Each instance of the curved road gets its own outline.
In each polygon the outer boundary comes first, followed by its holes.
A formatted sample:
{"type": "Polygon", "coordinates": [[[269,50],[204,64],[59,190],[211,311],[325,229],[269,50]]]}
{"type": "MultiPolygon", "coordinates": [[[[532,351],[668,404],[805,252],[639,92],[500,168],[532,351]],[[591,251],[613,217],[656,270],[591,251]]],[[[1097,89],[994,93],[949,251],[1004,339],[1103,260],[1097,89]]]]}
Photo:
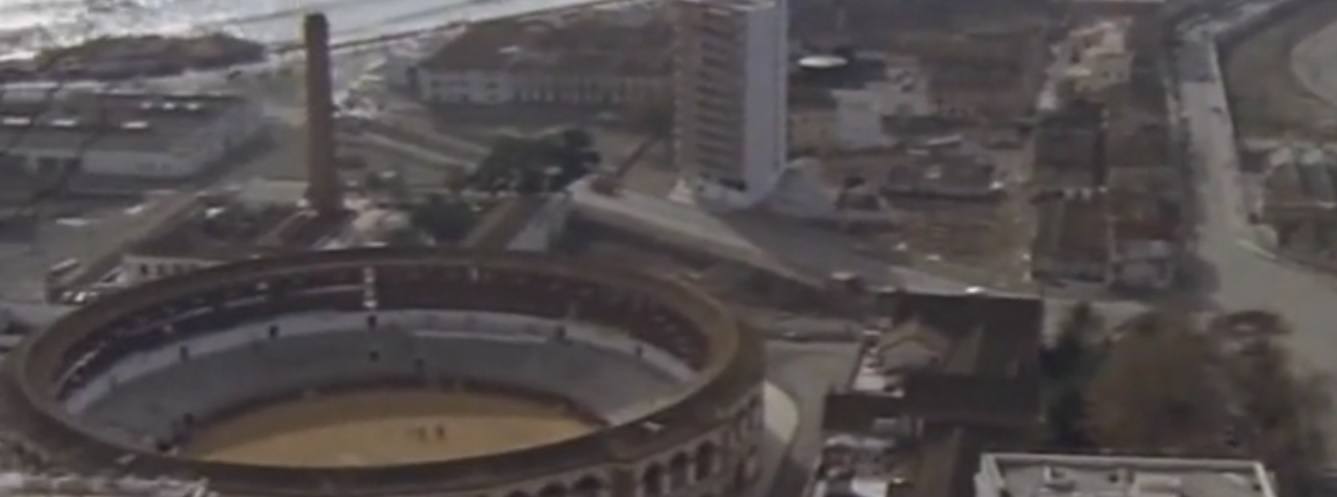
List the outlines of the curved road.
{"type": "Polygon", "coordinates": [[[1306,38],[1294,47],[1291,53],[1291,70],[1299,81],[1311,93],[1337,108],[1337,63],[1337,27],[1337,21],[1306,38]]]}
{"type": "MultiPolygon", "coordinates": [[[[1186,42],[1176,53],[1182,67],[1187,60],[1207,61],[1195,74],[1180,74],[1179,101],[1191,143],[1189,150],[1195,176],[1201,215],[1197,244],[1199,293],[1208,307],[1221,310],[1268,309],[1284,315],[1295,328],[1289,339],[1291,348],[1299,366],[1337,379],[1337,285],[1332,278],[1309,269],[1277,260],[1253,243],[1258,238],[1246,218],[1247,211],[1239,177],[1239,163],[1235,145],[1235,136],[1212,38],[1232,21],[1228,20],[1197,26],[1183,34],[1186,42]]],[[[1328,424],[1330,440],[1337,441],[1337,413],[1333,413],[1328,424]]],[[[1329,382],[1329,390],[1337,399],[1337,382],[1329,382]]]]}

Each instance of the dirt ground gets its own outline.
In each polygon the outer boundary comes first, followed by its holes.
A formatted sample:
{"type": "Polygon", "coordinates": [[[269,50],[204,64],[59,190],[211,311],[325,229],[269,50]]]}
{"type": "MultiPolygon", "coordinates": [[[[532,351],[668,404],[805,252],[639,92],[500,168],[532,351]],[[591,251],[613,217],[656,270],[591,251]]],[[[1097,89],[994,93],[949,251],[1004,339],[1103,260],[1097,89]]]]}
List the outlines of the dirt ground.
{"type": "Polygon", "coordinates": [[[204,429],[192,438],[186,452],[193,457],[216,461],[306,467],[356,466],[448,460],[554,442],[589,432],[594,428],[578,417],[563,412],[561,408],[511,396],[474,392],[443,392],[420,390],[382,390],[344,393],[279,404],[252,411],[204,429]]]}
{"type": "Polygon", "coordinates": [[[1227,91],[1241,136],[1252,137],[1305,136],[1316,138],[1337,138],[1337,110],[1314,96],[1298,81],[1291,67],[1292,50],[1300,41],[1337,20],[1337,2],[1315,2],[1276,22],[1234,46],[1226,60],[1227,91]]]}

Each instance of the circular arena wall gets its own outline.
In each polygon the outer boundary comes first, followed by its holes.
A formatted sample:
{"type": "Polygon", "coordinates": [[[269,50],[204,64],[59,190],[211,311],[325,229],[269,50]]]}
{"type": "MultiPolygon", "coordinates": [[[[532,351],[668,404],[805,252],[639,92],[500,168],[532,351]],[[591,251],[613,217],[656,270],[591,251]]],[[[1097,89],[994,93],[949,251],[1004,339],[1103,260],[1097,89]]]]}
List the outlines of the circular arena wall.
{"type": "MultiPolygon", "coordinates": [[[[535,254],[381,248],[309,253],[229,264],[135,287],[78,310],[28,340],[8,358],[4,385],[20,428],[59,463],[80,470],[206,478],[224,494],[247,496],[325,495],[356,496],[601,497],[723,496],[737,493],[754,475],[761,423],[762,350],[758,337],[742,327],[726,308],[685,282],[642,272],[535,254]],[[352,466],[303,466],[226,462],[189,457],[118,434],[84,412],[100,398],[115,398],[126,359],[175,349],[182,364],[210,356],[208,351],[186,349],[245,327],[310,312],[333,312],[363,324],[356,332],[345,328],[341,337],[376,337],[394,327],[415,326],[413,319],[459,320],[450,330],[487,322],[470,333],[513,333],[560,343],[574,340],[635,358],[676,379],[672,388],[646,389],[644,403],[620,399],[618,415],[604,415],[596,428],[576,436],[522,448],[444,460],[352,466]]],[[[272,325],[261,325],[253,337],[301,335],[272,325]]],[[[486,383],[491,379],[471,372],[470,382],[486,383]]]]}

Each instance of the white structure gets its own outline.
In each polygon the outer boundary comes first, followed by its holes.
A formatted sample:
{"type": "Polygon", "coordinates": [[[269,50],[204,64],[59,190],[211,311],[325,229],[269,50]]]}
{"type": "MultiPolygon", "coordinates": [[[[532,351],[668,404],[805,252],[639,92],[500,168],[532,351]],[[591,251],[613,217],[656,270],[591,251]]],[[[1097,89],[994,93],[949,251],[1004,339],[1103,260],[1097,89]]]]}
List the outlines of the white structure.
{"type": "Polygon", "coordinates": [[[1071,64],[1065,72],[1065,84],[1074,95],[1085,96],[1097,94],[1113,87],[1127,83],[1130,79],[1133,57],[1133,53],[1127,42],[1127,36],[1131,21],[1127,19],[1102,21],[1074,31],[1069,35],[1068,44],[1069,55],[1071,64]]]}
{"type": "Polygon", "coordinates": [[[59,175],[66,171],[100,175],[160,179],[186,178],[199,173],[257,137],[263,128],[263,118],[257,106],[239,97],[214,94],[156,94],[94,90],[59,93],[45,106],[45,91],[27,95],[8,95],[0,105],[0,143],[13,143],[6,154],[0,155],[0,167],[21,168],[37,176],[59,175]]]}
{"type": "Polygon", "coordinates": [[[786,162],[786,116],[788,65],[786,6],[784,0],[677,0],[673,6],[676,32],[674,105],[675,111],[674,148],[683,174],[682,185],[705,204],[726,207],[749,207],[757,204],[773,189],[786,162]]]}
{"type": "Polygon", "coordinates": [[[1222,460],[1165,458],[986,453],[981,456],[980,467],[974,479],[976,497],[1066,497],[1089,496],[1148,497],[1209,495],[1215,497],[1277,497],[1271,476],[1261,462],[1246,460],[1222,460]]]}
{"type": "Polygon", "coordinates": [[[204,482],[172,480],[162,478],[151,480],[131,477],[111,478],[70,475],[40,475],[15,472],[0,473],[0,495],[12,497],[216,497],[217,493],[210,490],[204,482]]]}
{"type": "Polygon", "coordinates": [[[870,83],[869,89],[878,93],[880,113],[885,117],[895,117],[902,118],[931,116],[936,113],[928,82],[917,62],[913,58],[901,57],[888,60],[885,72],[886,81],[870,83]]]}
{"type": "Polygon", "coordinates": [[[836,116],[836,137],[838,147],[843,150],[855,150],[887,146],[891,144],[891,139],[885,135],[882,124],[881,101],[877,92],[866,90],[837,90],[833,92],[837,101],[836,116]]]}

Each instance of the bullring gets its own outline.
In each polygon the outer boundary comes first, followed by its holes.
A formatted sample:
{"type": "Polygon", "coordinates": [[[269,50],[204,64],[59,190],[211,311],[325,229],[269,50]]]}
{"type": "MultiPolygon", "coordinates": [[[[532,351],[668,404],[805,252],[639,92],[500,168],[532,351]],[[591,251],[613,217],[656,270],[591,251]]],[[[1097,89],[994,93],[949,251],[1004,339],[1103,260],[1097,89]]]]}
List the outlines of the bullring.
{"type": "Polygon", "coordinates": [[[17,420],[36,443],[72,469],[205,478],[227,496],[446,496],[495,497],[718,496],[735,494],[753,478],[761,429],[761,350],[759,341],[726,308],[683,281],[647,273],[539,255],[396,248],[317,252],[240,262],[146,284],[82,308],[31,339],[10,356],[6,378],[17,420]]]}

